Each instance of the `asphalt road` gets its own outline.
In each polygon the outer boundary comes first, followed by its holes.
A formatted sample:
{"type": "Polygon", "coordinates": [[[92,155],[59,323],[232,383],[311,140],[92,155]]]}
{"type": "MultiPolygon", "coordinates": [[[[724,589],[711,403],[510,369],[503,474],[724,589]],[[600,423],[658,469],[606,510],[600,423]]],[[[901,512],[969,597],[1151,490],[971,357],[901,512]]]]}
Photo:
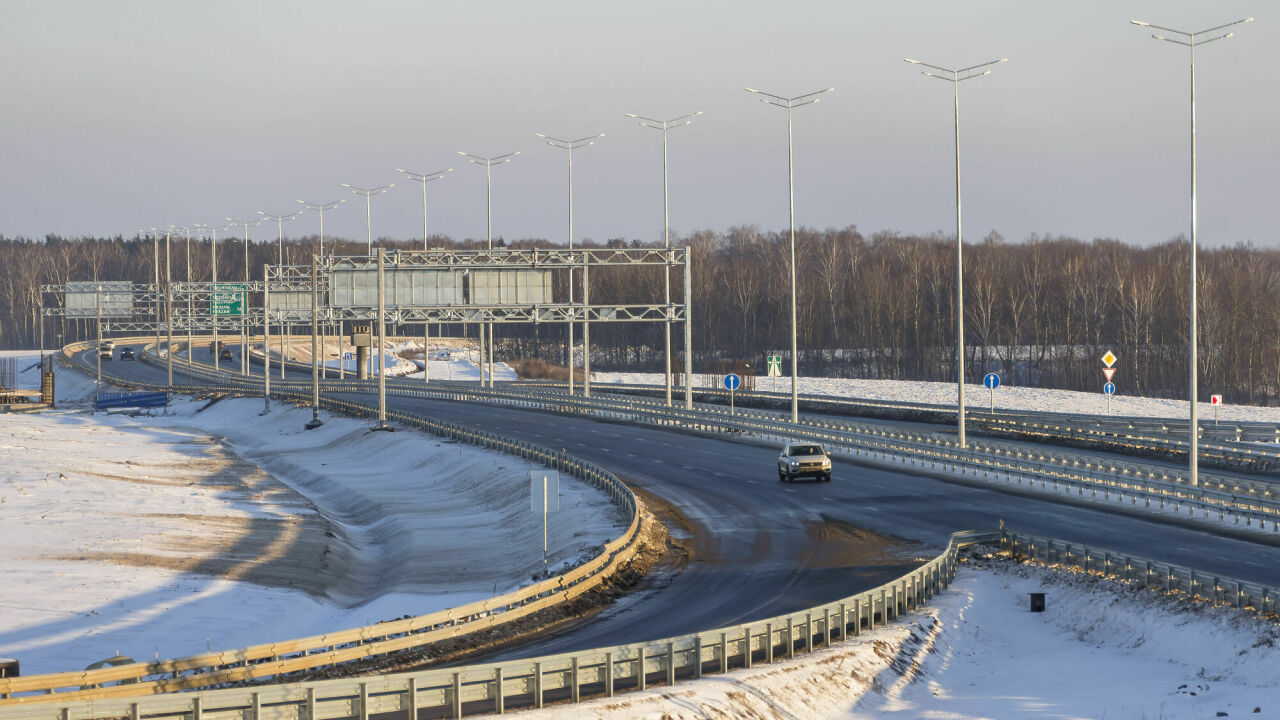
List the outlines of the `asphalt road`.
{"type": "MultiPolygon", "coordinates": [[[[686,520],[688,564],[574,627],[502,653],[506,656],[522,656],[647,640],[749,621],[801,609],[867,589],[901,574],[913,555],[932,556],[954,530],[995,528],[1002,519],[1011,528],[1149,557],[1273,585],[1280,585],[1280,551],[1275,547],[1117,513],[865,467],[836,460],[833,482],[782,484],[776,480],[776,448],[680,432],[480,404],[388,396],[388,406],[485,428],[514,438],[559,448],[604,466],[638,489],[676,506],[686,520]],[[859,533],[859,529],[892,539],[888,547],[859,533]]],[[[141,363],[112,362],[113,372],[137,379],[163,382],[164,370],[141,363]]],[[[175,363],[175,383],[183,378],[175,363]]]]}

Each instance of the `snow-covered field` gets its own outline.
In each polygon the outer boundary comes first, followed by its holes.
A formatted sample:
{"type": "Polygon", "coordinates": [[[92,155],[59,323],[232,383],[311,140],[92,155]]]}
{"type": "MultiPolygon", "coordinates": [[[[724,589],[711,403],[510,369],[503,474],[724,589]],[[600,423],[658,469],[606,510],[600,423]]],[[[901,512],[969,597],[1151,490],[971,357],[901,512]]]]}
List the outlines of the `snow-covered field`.
{"type": "MultiPolygon", "coordinates": [[[[50,412],[0,416],[0,655],[20,658],[24,673],[75,670],[119,652],[140,659],[175,656],[308,635],[455,606],[523,586],[542,568],[542,518],[529,511],[528,462],[415,432],[373,433],[368,421],[325,415],[323,428],[303,430],[311,411],[276,403],[272,412],[260,417],[261,400],[226,400],[212,404],[176,398],[170,415],[156,417],[92,414],[71,404],[50,412]]],[[[568,477],[561,477],[561,511],[550,516],[551,570],[582,560],[625,529],[624,519],[599,491],[568,477]]],[[[63,403],[89,394],[93,383],[78,372],[59,369],[58,387],[63,403]]]]}
{"type": "Polygon", "coordinates": [[[918,718],[955,720],[1021,718],[1111,718],[1192,719],[1220,717],[1275,717],[1280,715],[1279,630],[1275,624],[1228,608],[1212,608],[1091,576],[1003,562],[983,563],[981,568],[962,568],[950,590],[901,622],[791,660],[618,697],[521,713],[532,720],[581,718],[667,720],[718,718],[918,718]],[[1047,611],[1029,613],[1027,592],[1047,593],[1047,611]]]}
{"type": "MultiPolygon", "coordinates": [[[[891,401],[955,405],[956,385],[952,383],[834,378],[798,377],[798,393],[891,401]]],[[[1107,415],[1107,403],[1104,394],[1055,389],[1001,385],[994,393],[995,407],[1000,409],[1107,415]]],[[[1188,401],[1116,395],[1111,398],[1111,415],[1186,419],[1190,413],[1188,401]]],[[[1253,421],[1280,422],[1280,407],[1266,407],[1226,405],[1219,407],[1219,418],[1224,421],[1253,421]]],[[[632,373],[592,372],[593,382],[664,385],[664,376],[659,373],[632,373]]],[[[990,392],[982,385],[965,385],[966,406],[979,408],[990,407],[990,392]]],[[[756,391],[790,393],[790,378],[756,377],[755,384],[756,391]]],[[[1209,403],[1201,402],[1198,407],[1200,418],[1205,421],[1214,419],[1214,409],[1209,403]]],[[[701,375],[695,375],[695,384],[703,379],[701,375]]]]}
{"type": "MultiPolygon", "coordinates": [[[[431,338],[425,353],[423,340],[388,338],[383,354],[372,348],[366,365],[371,377],[380,360],[385,366],[389,377],[422,378],[424,361],[429,379],[460,381],[479,381],[479,346],[472,346],[468,340],[448,338],[431,338]]],[[[356,361],[350,347],[345,347],[342,360],[337,357],[338,345],[331,341],[322,350],[326,367],[335,372],[341,366],[348,372],[356,372],[356,361]]],[[[288,356],[296,362],[310,363],[312,358],[310,342],[295,342],[288,349],[288,356]]],[[[518,379],[515,371],[504,363],[495,361],[493,368],[495,381],[508,381],[518,379]]],[[[278,344],[272,342],[273,358],[278,356],[278,344]]]]}

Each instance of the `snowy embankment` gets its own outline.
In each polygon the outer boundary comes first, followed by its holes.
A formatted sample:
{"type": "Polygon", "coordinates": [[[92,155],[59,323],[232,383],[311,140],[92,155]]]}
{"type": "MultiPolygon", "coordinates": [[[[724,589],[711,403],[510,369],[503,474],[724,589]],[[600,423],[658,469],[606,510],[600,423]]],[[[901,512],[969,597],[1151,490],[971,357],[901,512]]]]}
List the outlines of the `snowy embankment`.
{"type": "Polygon", "coordinates": [[[949,590],[901,621],[796,659],[612,698],[521,713],[531,720],[580,718],[690,720],[709,718],[944,718],[951,720],[990,718],[1138,718],[1273,717],[1280,713],[1280,678],[1273,669],[1280,660],[1279,631],[1273,623],[1230,608],[1217,608],[1077,572],[1052,570],[1000,561],[981,561],[961,569],[949,590]],[[1028,592],[1046,592],[1047,612],[1034,614],[1028,610],[1028,592]]]}
{"type": "MultiPolygon", "coordinates": [[[[470,344],[469,340],[446,338],[431,338],[425,353],[423,339],[409,339],[387,338],[384,353],[379,354],[376,348],[372,349],[366,366],[371,378],[380,360],[386,366],[388,377],[422,378],[424,362],[430,379],[465,381],[478,381],[480,376],[479,363],[480,359],[479,348],[470,344]]],[[[338,359],[338,345],[331,338],[321,349],[325,366],[333,371],[342,366],[346,372],[356,373],[356,362],[351,346],[344,346],[342,359],[338,359]]],[[[306,364],[312,360],[310,341],[295,342],[288,349],[288,355],[293,361],[306,364]]],[[[512,381],[518,379],[516,372],[505,363],[494,361],[494,380],[499,381],[512,381]]],[[[272,342],[273,360],[279,357],[277,342],[272,342]]]]}
{"type": "MultiPolygon", "coordinates": [[[[957,402],[955,383],[835,378],[798,377],[798,393],[887,401],[953,405],[957,402]]],[[[1107,414],[1107,401],[1101,390],[1101,379],[1097,393],[1055,389],[1002,385],[993,392],[996,410],[1037,411],[1103,416],[1107,414]]],[[[1111,415],[1185,419],[1190,415],[1188,401],[1116,395],[1111,398],[1111,415]]],[[[1280,422],[1280,407],[1268,407],[1226,405],[1218,407],[1218,418],[1223,421],[1280,422]]],[[[593,383],[611,383],[663,385],[665,381],[661,373],[636,373],[592,372],[593,383]]],[[[986,409],[990,404],[991,393],[983,385],[965,385],[966,406],[986,409]]],[[[756,391],[790,393],[790,378],[757,377],[755,383],[756,391]]],[[[1209,403],[1200,402],[1197,410],[1202,421],[1213,421],[1215,410],[1209,403]]],[[[704,376],[695,374],[695,383],[722,389],[719,381],[702,383],[704,376]]]]}
{"type": "MultiPolygon", "coordinates": [[[[522,460],[415,432],[370,432],[370,422],[323,414],[324,427],[306,432],[310,410],[277,403],[263,416],[261,399],[225,400],[213,404],[176,398],[169,417],[92,414],[72,405],[44,413],[0,416],[0,621],[0,655],[20,658],[24,674],[80,669],[118,652],[139,659],[177,656],[315,634],[456,606],[526,585],[542,567],[542,516],[530,513],[528,472],[537,467],[522,460]]],[[[553,571],[585,559],[625,530],[627,519],[597,490],[566,476],[561,478],[561,510],[549,517],[550,566],[553,571]]],[[[93,382],[77,371],[58,369],[60,402],[91,396],[93,382]]]]}

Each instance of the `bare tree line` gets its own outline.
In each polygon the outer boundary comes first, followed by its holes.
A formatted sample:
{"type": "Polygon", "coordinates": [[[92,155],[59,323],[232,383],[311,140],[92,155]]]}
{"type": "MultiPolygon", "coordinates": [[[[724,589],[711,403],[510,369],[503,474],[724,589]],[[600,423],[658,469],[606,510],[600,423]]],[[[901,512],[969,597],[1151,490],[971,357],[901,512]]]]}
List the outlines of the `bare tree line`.
{"type": "MultiPolygon", "coordinates": [[[[967,368],[974,383],[987,371],[1000,372],[1006,383],[1098,391],[1103,381],[1099,359],[1109,348],[1120,357],[1116,379],[1120,393],[1179,398],[1187,394],[1188,245],[1184,239],[1144,248],[1104,239],[1086,243],[1071,238],[1037,237],[1009,244],[994,234],[965,248],[967,368]]],[[[852,228],[797,231],[800,374],[940,381],[953,381],[955,251],[954,238],[880,233],[867,237],[852,228]]],[[[788,348],[788,235],[736,226],[723,233],[703,230],[678,240],[692,249],[694,370],[744,362],[762,370],[766,355],[788,348]]],[[[1228,401],[1267,404],[1280,395],[1280,251],[1242,246],[1201,250],[1199,299],[1201,392],[1224,394],[1228,401]]],[[[51,236],[39,241],[0,238],[0,348],[35,347],[39,332],[39,285],[79,280],[152,281],[153,242],[120,237],[67,239],[51,236]]],[[[652,324],[593,324],[593,369],[660,370],[662,328],[652,324]]],[[[591,272],[592,304],[661,299],[661,268],[600,268],[591,272]]],[[[565,363],[564,328],[509,326],[501,329],[500,352],[565,363]]],[[[233,239],[219,241],[218,278],[233,281],[244,277],[243,245],[233,239]]],[[[89,337],[85,322],[51,320],[46,326],[48,345],[89,337]]],[[[277,261],[275,241],[250,245],[250,277],[260,277],[262,264],[277,261]]],[[[197,281],[209,278],[209,242],[192,241],[191,274],[197,281]]],[[[318,241],[313,237],[285,241],[286,262],[304,262],[318,241]]],[[[186,279],[186,237],[171,239],[173,278],[186,279]]],[[[326,239],[326,252],[363,255],[364,243],[326,239]]],[[[478,243],[433,236],[431,247],[474,248],[478,243]]],[[[384,246],[412,249],[422,242],[383,241],[384,246]]],[[[541,240],[520,240],[512,247],[553,246],[541,240]]],[[[640,246],[640,242],[613,239],[607,245],[640,246]]],[[[673,296],[678,303],[681,279],[673,276],[673,296]]]]}

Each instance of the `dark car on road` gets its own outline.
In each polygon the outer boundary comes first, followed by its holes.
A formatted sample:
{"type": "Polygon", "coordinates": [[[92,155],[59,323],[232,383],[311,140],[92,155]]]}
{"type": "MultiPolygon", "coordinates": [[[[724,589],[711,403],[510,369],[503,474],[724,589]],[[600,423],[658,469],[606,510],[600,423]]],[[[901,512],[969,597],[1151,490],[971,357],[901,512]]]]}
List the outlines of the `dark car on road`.
{"type": "Polygon", "coordinates": [[[119,357],[122,360],[135,360],[135,353],[132,348],[126,347],[121,350],[119,357]]]}
{"type": "Polygon", "coordinates": [[[218,357],[220,361],[229,361],[233,360],[233,354],[231,348],[227,347],[223,347],[218,353],[218,357]]]}

